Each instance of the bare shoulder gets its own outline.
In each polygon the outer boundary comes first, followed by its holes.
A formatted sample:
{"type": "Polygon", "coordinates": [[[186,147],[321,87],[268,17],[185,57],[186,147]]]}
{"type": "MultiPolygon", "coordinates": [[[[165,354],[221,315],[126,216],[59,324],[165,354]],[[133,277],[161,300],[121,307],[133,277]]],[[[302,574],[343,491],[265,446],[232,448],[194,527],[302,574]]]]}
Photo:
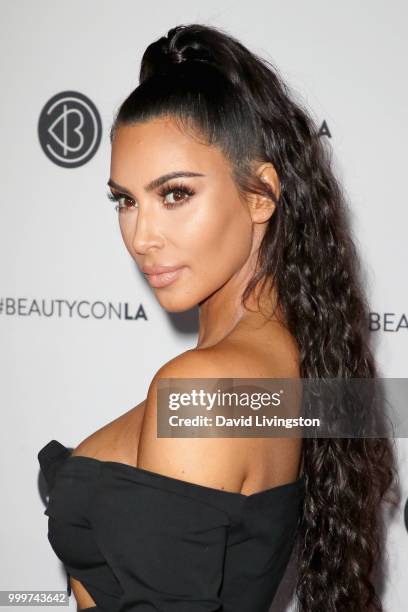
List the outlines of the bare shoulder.
{"type": "MultiPolygon", "coordinates": [[[[253,439],[244,437],[226,438],[221,437],[157,438],[157,399],[158,381],[163,378],[227,378],[288,377],[296,376],[297,370],[295,360],[287,359],[267,359],[267,354],[262,350],[257,351],[252,344],[228,340],[213,347],[189,350],[166,363],[156,372],[149,386],[139,441],[137,463],[138,467],[183,480],[219,489],[235,492],[243,492],[244,483],[248,481],[248,472],[255,459],[254,449],[256,444],[253,439]]],[[[261,490],[263,483],[259,481],[258,485],[261,490]]],[[[258,486],[254,481],[253,486],[258,486]]]]}
{"type": "Polygon", "coordinates": [[[165,364],[156,372],[149,386],[146,402],[143,422],[139,442],[137,466],[142,468],[175,478],[210,487],[233,492],[240,492],[246,475],[246,463],[244,454],[246,444],[244,438],[199,437],[189,438],[157,438],[157,398],[158,380],[164,378],[206,378],[229,377],[231,373],[218,350],[210,348],[208,349],[192,349],[176,357],[165,364]]]}

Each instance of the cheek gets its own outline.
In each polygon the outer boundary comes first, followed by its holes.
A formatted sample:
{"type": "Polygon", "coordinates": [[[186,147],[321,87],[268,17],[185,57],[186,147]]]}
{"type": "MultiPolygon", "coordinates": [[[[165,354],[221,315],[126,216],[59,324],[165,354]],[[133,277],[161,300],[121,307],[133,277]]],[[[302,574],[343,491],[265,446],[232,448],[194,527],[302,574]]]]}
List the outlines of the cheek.
{"type": "Polygon", "coordinates": [[[203,215],[195,220],[194,227],[183,226],[179,231],[180,240],[184,236],[184,246],[188,261],[192,269],[194,279],[198,284],[209,283],[214,290],[241,268],[247,260],[251,252],[252,238],[252,225],[249,217],[238,203],[231,207],[221,206],[211,214],[203,215]]]}

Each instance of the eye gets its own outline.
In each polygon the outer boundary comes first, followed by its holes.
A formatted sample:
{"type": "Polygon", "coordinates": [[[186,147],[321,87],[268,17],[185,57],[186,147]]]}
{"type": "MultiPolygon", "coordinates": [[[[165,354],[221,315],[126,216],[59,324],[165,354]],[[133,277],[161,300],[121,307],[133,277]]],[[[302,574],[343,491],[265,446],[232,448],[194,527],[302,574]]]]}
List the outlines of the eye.
{"type": "MultiPolygon", "coordinates": [[[[171,197],[164,204],[165,208],[169,209],[173,209],[184,204],[189,198],[195,194],[195,191],[189,187],[183,184],[178,183],[176,184],[170,184],[163,186],[159,192],[161,198],[171,197]]],[[[136,207],[133,199],[127,195],[122,193],[115,193],[111,191],[107,191],[107,196],[110,201],[117,202],[115,209],[116,211],[125,210],[130,210],[136,207]]]]}
{"type": "Polygon", "coordinates": [[[189,187],[185,185],[180,183],[176,184],[172,183],[165,186],[159,191],[159,195],[163,198],[167,198],[167,196],[171,196],[171,199],[165,202],[164,206],[169,209],[175,208],[184,204],[190,197],[194,195],[194,190],[189,187]]]}
{"type": "Polygon", "coordinates": [[[117,211],[134,208],[135,204],[134,200],[125,194],[109,192],[108,190],[107,195],[108,199],[112,201],[117,202],[116,206],[113,208],[117,211]]]}

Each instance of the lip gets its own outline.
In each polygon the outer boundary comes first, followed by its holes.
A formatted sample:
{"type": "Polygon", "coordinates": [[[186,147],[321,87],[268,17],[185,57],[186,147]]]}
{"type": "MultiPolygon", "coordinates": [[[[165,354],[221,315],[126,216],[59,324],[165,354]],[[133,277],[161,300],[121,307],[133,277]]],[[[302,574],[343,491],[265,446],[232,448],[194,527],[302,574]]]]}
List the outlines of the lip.
{"type": "Polygon", "coordinates": [[[151,286],[155,288],[159,288],[164,287],[169,285],[177,279],[182,273],[184,269],[184,266],[180,267],[167,267],[167,269],[162,265],[161,269],[165,268],[165,271],[158,273],[150,274],[145,272],[145,276],[151,286]]]}
{"type": "Polygon", "coordinates": [[[146,265],[142,266],[142,271],[146,274],[151,275],[155,275],[167,272],[172,272],[181,268],[183,266],[175,266],[155,265],[146,265]]]}

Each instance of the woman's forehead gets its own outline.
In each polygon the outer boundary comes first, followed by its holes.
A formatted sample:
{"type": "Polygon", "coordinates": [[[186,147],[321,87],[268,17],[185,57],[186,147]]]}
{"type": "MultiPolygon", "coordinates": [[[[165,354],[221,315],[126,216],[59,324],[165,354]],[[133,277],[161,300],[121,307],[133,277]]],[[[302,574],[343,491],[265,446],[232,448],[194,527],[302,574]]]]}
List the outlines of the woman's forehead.
{"type": "Polygon", "coordinates": [[[229,168],[228,160],[222,152],[216,147],[200,142],[186,131],[181,130],[174,119],[164,118],[162,119],[153,119],[146,122],[123,126],[119,126],[116,131],[112,142],[111,175],[115,175],[118,183],[119,181],[118,175],[132,175],[137,167],[139,175],[143,174],[146,179],[148,175],[175,171],[181,168],[189,171],[207,174],[211,171],[216,174],[228,172],[229,168]]]}

